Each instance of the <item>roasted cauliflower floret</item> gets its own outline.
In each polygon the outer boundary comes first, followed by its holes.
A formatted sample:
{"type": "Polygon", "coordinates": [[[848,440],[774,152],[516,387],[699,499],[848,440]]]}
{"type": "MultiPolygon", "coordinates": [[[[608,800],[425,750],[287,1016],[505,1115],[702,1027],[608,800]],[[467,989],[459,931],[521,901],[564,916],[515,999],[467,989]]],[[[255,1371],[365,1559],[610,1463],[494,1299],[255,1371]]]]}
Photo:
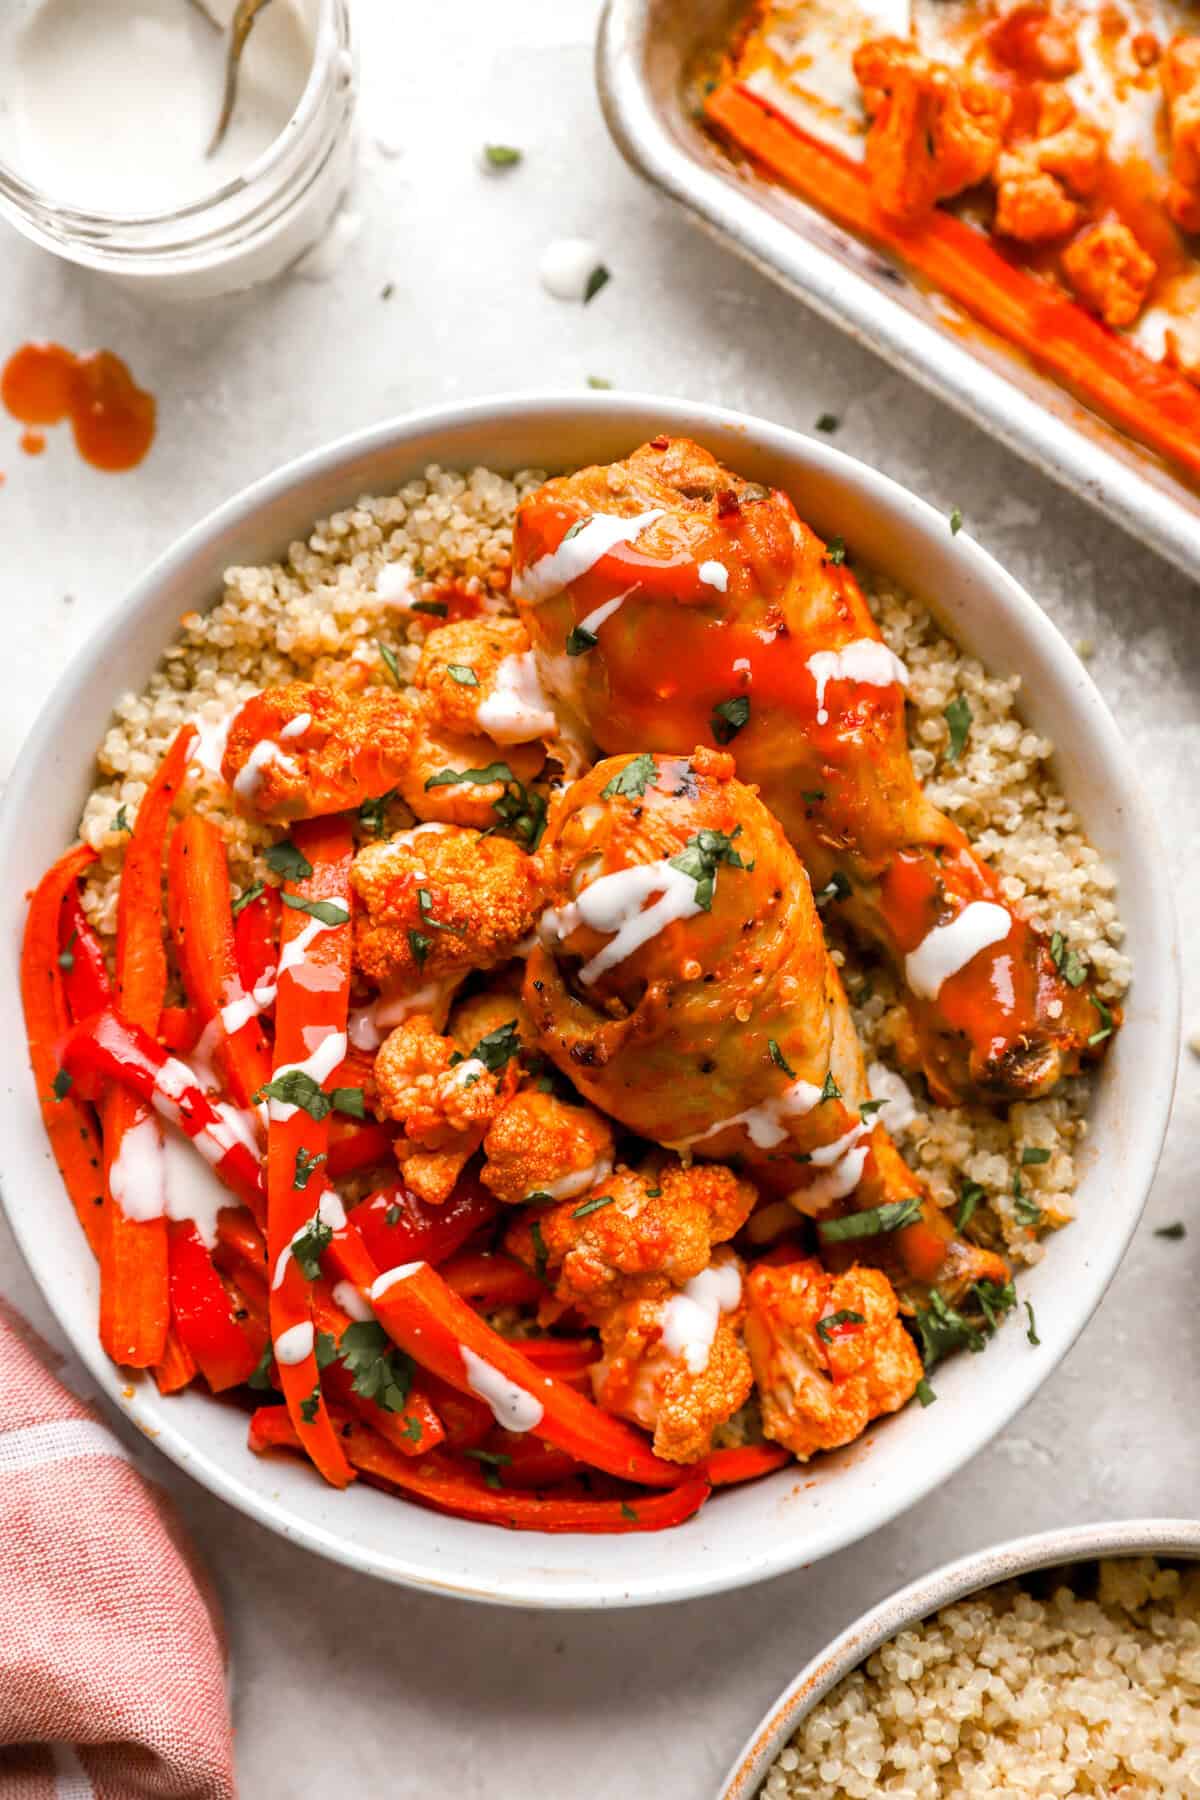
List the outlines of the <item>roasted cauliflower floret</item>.
{"type": "Polygon", "coordinates": [[[554,737],[558,729],[552,706],[541,687],[526,630],[515,617],[494,617],[459,622],[432,631],[426,641],[415,678],[417,686],[427,692],[433,701],[437,723],[450,732],[468,736],[482,733],[500,745],[521,744],[554,737]]]}
{"type": "Polygon", "coordinates": [[[998,233],[1026,242],[1040,242],[1063,236],[1077,225],[1081,212],[1072,195],[1085,196],[1094,191],[1099,178],[1104,152],[1103,135],[1091,124],[1075,117],[1070,98],[1055,91],[1042,100],[1037,137],[1017,143],[999,156],[994,169],[998,201],[993,226],[998,233]]]}
{"type": "Polygon", "coordinates": [[[482,1182],[503,1202],[517,1205],[534,1195],[554,1201],[575,1200],[605,1181],[612,1172],[613,1136],[607,1119],[585,1103],[570,1104],[530,1086],[515,1095],[490,1125],[483,1143],[485,1160],[481,1174],[482,1182]]]}
{"type": "Polygon", "coordinates": [[[1143,250],[1127,225],[1114,219],[1105,219],[1086,228],[1062,253],[1063,270],[1080,300],[1100,315],[1108,326],[1119,329],[1136,321],[1158,269],[1153,259],[1143,250]]]}
{"type": "Polygon", "coordinates": [[[1010,7],[988,32],[989,48],[998,61],[1008,64],[1027,76],[1036,76],[1048,81],[1061,81],[1080,68],[1076,18],[1056,11],[1045,0],[1019,0],[1018,4],[1010,7]]]}
{"type": "Polygon", "coordinates": [[[362,972],[380,988],[409,988],[456,971],[489,968],[509,959],[518,943],[530,934],[542,905],[543,893],[536,862],[512,840],[455,827],[439,830],[426,825],[365,846],[355,856],[350,879],[364,909],[355,927],[355,958],[362,972]]]}
{"type": "Polygon", "coordinates": [[[544,815],[544,802],[524,791],[544,766],[545,752],[539,744],[512,744],[500,750],[492,738],[449,731],[437,720],[434,700],[421,691],[411,698],[420,719],[408,758],[395,779],[402,798],[419,820],[444,822],[483,831],[504,825],[528,847],[536,847],[538,814],[544,815]]]}
{"type": "Polygon", "coordinates": [[[799,1460],[853,1442],[876,1416],[898,1410],[912,1396],[922,1376],[922,1362],[900,1320],[895,1292],[882,1271],[857,1266],[840,1275],[830,1275],[815,1258],[780,1266],[760,1263],[747,1275],[743,1332],[760,1398],[765,1436],[786,1446],[799,1460]]]}
{"type": "Polygon", "coordinates": [[[1181,231],[1200,231],[1200,37],[1179,36],[1171,39],[1162,62],[1162,82],[1167,104],[1167,121],[1171,134],[1171,184],[1167,194],[1167,210],[1181,231]]]}
{"type": "MultiPolygon", "coordinates": [[[[634,1292],[634,1279],[654,1275],[680,1287],[708,1266],[713,1245],[730,1239],[746,1219],[757,1197],[753,1186],[722,1164],[696,1164],[687,1168],[671,1162],[636,1171],[623,1166],[597,1184],[592,1194],[563,1202],[541,1214],[537,1221],[547,1269],[554,1278],[556,1297],[565,1306],[576,1306],[587,1315],[603,1311],[634,1292]]],[[[534,1267],[538,1260],[529,1220],[522,1217],[509,1231],[509,1247],[517,1257],[534,1267]]]]}
{"type": "Polygon", "coordinates": [[[398,785],[420,730],[420,711],[410,696],[382,689],[356,693],[295,681],[285,688],[265,690],[247,701],[232,721],[221,769],[242,810],[254,818],[282,822],[357,808],[367,798],[383,796],[398,785]]]}
{"type": "Polygon", "coordinates": [[[506,1061],[494,1068],[479,1056],[464,1056],[456,1050],[453,1040],[437,1032],[430,1017],[418,1015],[395,1029],[380,1048],[373,1067],[380,1113],[403,1124],[394,1149],[407,1183],[420,1198],[437,1205],[447,1198],[463,1166],[479,1145],[489,1124],[511,1093],[516,1079],[515,1065],[506,1061]]]}
{"type": "Polygon", "coordinates": [[[953,196],[985,179],[992,172],[1012,107],[1007,95],[922,56],[913,45],[897,38],[881,38],[864,43],[855,54],[853,67],[872,121],[865,156],[874,198],[883,212],[909,225],[927,216],[937,202],[953,196]]]}
{"type": "Polygon", "coordinates": [[[655,1453],[675,1462],[693,1462],[710,1452],[715,1428],[732,1417],[748,1398],[754,1380],[749,1359],[738,1334],[741,1280],[738,1259],[728,1251],[715,1256],[712,1265],[682,1291],[655,1282],[655,1290],[613,1307],[600,1321],[603,1355],[590,1371],[596,1403],[653,1432],[655,1453]]]}

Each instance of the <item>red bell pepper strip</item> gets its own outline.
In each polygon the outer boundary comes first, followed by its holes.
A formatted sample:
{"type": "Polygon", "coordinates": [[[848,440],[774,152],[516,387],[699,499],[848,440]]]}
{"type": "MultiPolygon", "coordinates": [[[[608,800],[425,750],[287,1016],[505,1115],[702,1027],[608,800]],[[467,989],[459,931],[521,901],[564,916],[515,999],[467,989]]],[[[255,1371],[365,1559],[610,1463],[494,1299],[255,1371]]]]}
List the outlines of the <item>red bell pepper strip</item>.
{"type": "Polygon", "coordinates": [[[447,1448],[460,1451],[481,1446],[496,1430],[495,1420],[488,1405],[474,1395],[462,1393],[427,1370],[419,1371],[420,1383],[443,1426],[447,1448]]]}
{"type": "Polygon", "coordinates": [[[695,1466],[703,1473],[714,1487],[737,1484],[757,1479],[782,1467],[793,1460],[791,1452],[779,1445],[763,1444],[715,1450],[695,1466]]]}
{"type": "Polygon", "coordinates": [[[491,1470],[493,1487],[497,1481],[503,1488],[544,1489],[590,1473],[583,1464],[563,1451],[541,1441],[531,1434],[522,1436],[495,1428],[489,1435],[478,1457],[467,1459],[478,1461],[486,1481],[491,1470]]]}
{"type": "Polygon", "coordinates": [[[189,1221],[172,1222],[169,1229],[169,1278],[172,1318],[179,1336],[214,1393],[245,1383],[258,1364],[264,1345],[260,1334],[252,1334],[234,1317],[232,1303],[195,1226],[189,1221]]]}
{"type": "Polygon", "coordinates": [[[233,926],[236,961],[241,986],[246,993],[274,981],[278,964],[281,903],[278,888],[268,887],[237,911],[233,926]]]}
{"type": "Polygon", "coordinates": [[[188,1065],[171,1057],[148,1033],[109,1010],[74,1028],[63,1048],[63,1065],[87,1094],[110,1082],[136,1103],[150,1107],[190,1137],[219,1180],[256,1214],[264,1211],[265,1195],[261,1161],[208,1099],[188,1065]]]}
{"type": "Polygon", "coordinates": [[[391,1160],[396,1128],[373,1122],[360,1123],[348,1118],[335,1116],[330,1119],[328,1160],[326,1166],[329,1177],[336,1178],[391,1160]]]}
{"type": "Polygon", "coordinates": [[[26,923],[21,960],[21,987],[31,1065],[44,1127],[71,1203],[94,1253],[99,1259],[103,1238],[103,1214],[107,1209],[101,1139],[91,1107],[60,1079],[59,1045],[70,1024],[63,970],[59,962],[59,923],[64,901],[73,894],[80,874],[95,860],[95,852],[80,844],[61,857],[41,880],[32,897],[26,923]]]}
{"type": "Polygon", "coordinates": [[[226,852],[221,832],[211,820],[192,813],[177,825],[169,847],[167,898],[169,920],[179,968],[189,999],[199,1016],[222,1086],[236,1105],[246,1110],[270,1076],[270,1050],[253,993],[248,997],[238,973],[226,852]]]}
{"type": "MultiPolygon", "coordinates": [[[[403,1411],[391,1411],[358,1393],[354,1387],[354,1378],[341,1360],[334,1359],[322,1369],[322,1381],[329,1400],[361,1418],[405,1456],[421,1455],[445,1441],[446,1432],[426,1393],[415,1382],[410,1388],[403,1411]]],[[[353,1320],[333,1298],[328,1282],[320,1281],[313,1286],[313,1317],[318,1331],[327,1334],[338,1346],[353,1320]]]]}
{"type": "MultiPolygon", "coordinates": [[[[187,724],[177,735],[142,798],[123,861],[118,901],[115,964],[115,1002],[131,1025],[151,1034],[157,1029],[166,991],[167,961],[162,918],[162,873],[165,842],[171,813],[183,783],[196,730],[187,724]]],[[[106,1228],[100,1263],[100,1337],[112,1360],[135,1367],[152,1366],[162,1358],[170,1319],[166,1218],[128,1219],[117,1202],[105,1209],[106,1228]]],[[[106,1173],[109,1183],[127,1133],[147,1119],[147,1107],[122,1086],[113,1085],[103,1102],[102,1123],[106,1173]]]]}
{"type": "Polygon", "coordinates": [[[485,1308],[536,1304],[545,1294],[544,1284],[517,1260],[500,1252],[460,1251],[439,1266],[442,1279],[460,1296],[485,1308]]]}
{"type": "Polygon", "coordinates": [[[160,1014],[157,1036],[160,1043],[174,1055],[187,1056],[194,1050],[202,1034],[202,1021],[196,1010],[189,1006],[166,1006],[160,1014]]]}
{"type": "MultiPolygon", "coordinates": [[[[329,1483],[344,1488],[353,1478],[353,1471],[331,1420],[322,1391],[316,1359],[311,1287],[290,1249],[292,1239],[315,1214],[326,1184],[322,1165],[328,1151],[328,1119],[274,1098],[270,1101],[267,1234],[270,1272],[270,1326],[288,1414],[306,1452],[329,1483]],[[303,1345],[306,1331],[312,1346],[296,1360],[280,1360],[279,1351],[285,1332],[303,1345]]],[[[312,867],[310,876],[285,888],[275,1017],[274,1078],[309,1064],[322,1043],[339,1042],[343,1060],[348,1014],[352,944],[349,872],[353,854],[353,837],[346,821],[332,816],[296,825],[292,839],[312,867]],[[329,923],[305,909],[314,905],[333,909],[329,923]],[[321,985],[311,984],[311,973],[320,969],[321,985]],[[289,898],[305,903],[300,907],[286,904],[289,898]]]]}
{"type": "Polygon", "coordinates": [[[111,1004],[112,987],[104,952],[99,939],[87,919],[76,887],[72,885],[65,897],[60,914],[58,963],[63,972],[63,984],[71,1018],[75,1020],[85,1017],[111,1004]]]}
{"type": "Polygon", "coordinates": [[[418,1258],[437,1265],[460,1249],[474,1233],[494,1220],[500,1205],[472,1173],[464,1172],[445,1203],[435,1206],[421,1201],[399,1182],[369,1196],[354,1209],[354,1225],[375,1262],[383,1269],[418,1258]]]}
{"type": "Polygon", "coordinates": [[[521,1338],[520,1344],[521,1351],[536,1367],[554,1375],[559,1380],[585,1394],[591,1394],[590,1368],[599,1358],[599,1345],[593,1340],[521,1338]]]}
{"type": "Polygon", "coordinates": [[[197,1373],[197,1365],[173,1326],[168,1328],[163,1356],[152,1372],[157,1386],[162,1394],[168,1395],[181,1391],[189,1385],[197,1373]]]}
{"type": "MultiPolygon", "coordinates": [[[[370,1429],[344,1415],[336,1416],[350,1459],[367,1479],[398,1490],[423,1504],[452,1515],[517,1530],[590,1534],[647,1531],[672,1527],[695,1515],[711,1492],[704,1478],[686,1479],[662,1493],[632,1495],[627,1499],[593,1500],[570,1497],[536,1497],[525,1493],[498,1491],[488,1486],[482,1471],[470,1468],[439,1451],[413,1462],[401,1456],[370,1429]]],[[[251,1416],[249,1447],[259,1454],[272,1449],[300,1449],[299,1440],[283,1407],[261,1407],[251,1416]]]]}
{"type": "Polygon", "coordinates": [[[678,1468],[653,1454],[640,1434],[525,1358],[517,1344],[501,1337],[423,1261],[383,1272],[367,1290],[362,1287],[362,1262],[349,1255],[343,1264],[344,1244],[353,1233],[335,1234],[328,1252],[367,1297],[388,1334],[420,1364],[463,1392],[475,1392],[464,1350],[538,1403],[542,1413],[534,1428],[537,1435],[591,1466],[648,1486],[668,1486],[682,1479],[678,1468]]]}

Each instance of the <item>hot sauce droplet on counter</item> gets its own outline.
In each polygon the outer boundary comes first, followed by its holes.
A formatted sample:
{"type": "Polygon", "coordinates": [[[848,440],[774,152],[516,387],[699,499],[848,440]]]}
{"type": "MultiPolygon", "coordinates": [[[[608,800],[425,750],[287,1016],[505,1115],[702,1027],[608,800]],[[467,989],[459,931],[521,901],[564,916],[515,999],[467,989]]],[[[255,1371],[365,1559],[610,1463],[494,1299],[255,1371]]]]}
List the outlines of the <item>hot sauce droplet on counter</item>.
{"type": "Polygon", "coordinates": [[[46,444],[41,427],[70,420],[77,449],[84,460],[98,469],[115,473],[135,467],[144,459],[153,441],[156,427],[156,402],[154,396],[137,386],[127,365],[113,353],[102,350],[79,355],[55,343],[28,343],[14,352],[0,372],[0,399],[8,413],[26,427],[20,446],[29,454],[39,454],[46,444]]]}

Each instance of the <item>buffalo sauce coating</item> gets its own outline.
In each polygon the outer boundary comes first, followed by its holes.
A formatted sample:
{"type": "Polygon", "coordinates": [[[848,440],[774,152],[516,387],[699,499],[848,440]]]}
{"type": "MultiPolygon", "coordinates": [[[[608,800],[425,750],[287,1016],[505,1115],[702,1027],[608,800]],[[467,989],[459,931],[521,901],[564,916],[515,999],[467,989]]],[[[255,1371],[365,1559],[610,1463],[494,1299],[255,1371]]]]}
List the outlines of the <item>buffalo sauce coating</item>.
{"type": "Polygon", "coordinates": [[[124,361],[107,350],[77,354],[56,343],[30,342],[15,351],[0,373],[0,400],[10,415],[27,428],[20,442],[27,454],[39,454],[46,444],[41,428],[69,419],[78,452],[91,466],[107,472],[121,472],[141,464],[153,441],[156,427],[156,399],[138,386],[124,361]]]}
{"type": "MultiPolygon", "coordinates": [[[[620,594],[629,605],[601,626],[599,651],[579,659],[583,681],[604,684],[603,702],[588,708],[590,729],[605,752],[663,749],[712,740],[714,707],[743,694],[752,702],[749,722],[730,744],[743,780],[763,783],[765,799],[789,819],[796,809],[771,790],[770,739],[787,732],[787,763],[806,819],[801,846],[814,865],[815,838],[841,850],[836,861],[858,860],[860,881],[877,884],[880,913],[900,959],[974,901],[1001,901],[995,877],[974,858],[962,833],[944,820],[945,843],[902,848],[893,835],[871,855],[870,839],[879,797],[887,798],[890,759],[907,753],[902,688],[841,684],[842,699],[819,724],[816,686],[807,658],[878,632],[854,576],[777,495],[778,505],[733,507],[715,521],[692,515],[687,542],[663,557],[620,543],[574,580],[557,604],[568,603],[575,624],[620,594]],[[783,604],[798,570],[827,585],[807,637],[797,627],[805,605],[783,604]],[[700,582],[699,568],[709,557],[728,569],[727,594],[700,582]],[[863,758],[877,768],[879,781],[864,783],[863,758]]],[[[1007,939],[982,950],[943,981],[935,1004],[941,1027],[961,1030],[982,1056],[998,1055],[1043,1012],[1043,983],[1057,984],[1045,947],[1026,923],[1014,914],[1007,939]]],[[[520,513],[520,562],[527,568],[556,549],[579,514],[555,499],[532,496],[520,513]]],[[[916,1015],[933,1025],[932,1009],[915,1000],[916,1015]]]]}

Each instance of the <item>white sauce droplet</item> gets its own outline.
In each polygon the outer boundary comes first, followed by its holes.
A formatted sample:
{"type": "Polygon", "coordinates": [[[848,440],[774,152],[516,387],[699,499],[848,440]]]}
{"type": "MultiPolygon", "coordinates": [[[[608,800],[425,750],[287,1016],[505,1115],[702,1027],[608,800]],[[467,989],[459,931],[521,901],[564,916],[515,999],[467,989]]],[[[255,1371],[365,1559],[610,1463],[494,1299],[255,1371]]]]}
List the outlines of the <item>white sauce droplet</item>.
{"type": "Polygon", "coordinates": [[[715,1262],[687,1283],[684,1288],[667,1302],[662,1314],[662,1342],[671,1355],[682,1359],[691,1374],[700,1375],[707,1367],[720,1315],[735,1310],[741,1299],[741,1273],[735,1260],[715,1262]]]}
{"type": "Polygon", "coordinates": [[[304,1320],[289,1328],[274,1340],[273,1348],[276,1361],[283,1366],[293,1366],[302,1362],[313,1353],[315,1341],[314,1327],[311,1320],[304,1320]]]}
{"type": "Polygon", "coordinates": [[[695,917],[702,909],[696,901],[696,881],[666,860],[647,864],[637,864],[598,878],[574,900],[560,909],[547,909],[538,926],[544,942],[550,936],[562,943],[582,923],[601,933],[616,935],[581,968],[578,975],[584,985],[592,985],[605,971],[621,963],[671,923],[695,917]],[[656,894],[660,897],[647,907],[643,904],[656,894]]]}
{"type": "Polygon", "coordinates": [[[824,704],[826,689],[830,681],[837,680],[882,687],[897,683],[906,687],[909,678],[906,666],[886,645],[877,640],[863,639],[846,645],[835,651],[820,651],[809,657],[806,665],[815,680],[817,703],[817,723],[825,724],[829,716],[824,704]]]}
{"type": "Polygon", "coordinates": [[[462,1345],[461,1351],[469,1389],[488,1404],[497,1423],[509,1431],[523,1433],[535,1430],[543,1418],[544,1408],[538,1400],[468,1348],[462,1345]]]}
{"type": "Polygon", "coordinates": [[[279,735],[281,739],[295,739],[301,737],[312,725],[312,714],[305,712],[297,716],[281,729],[279,735]]]}
{"type": "Polygon", "coordinates": [[[409,1277],[425,1266],[425,1262],[419,1259],[381,1272],[372,1284],[370,1295],[372,1302],[380,1299],[392,1285],[409,1277]]]}
{"type": "Polygon", "coordinates": [[[905,1131],[919,1115],[919,1109],[907,1084],[902,1076],[881,1063],[875,1062],[867,1067],[867,1082],[871,1097],[885,1102],[875,1116],[893,1136],[905,1131]]]}
{"type": "Polygon", "coordinates": [[[413,585],[415,578],[415,572],[410,562],[403,559],[385,564],[376,575],[373,596],[376,600],[403,610],[410,610],[414,597],[413,585]]]}
{"type": "Polygon", "coordinates": [[[549,699],[542,687],[533,652],[507,655],[498,666],[491,691],[481,700],[476,710],[476,717],[481,730],[499,744],[517,744],[554,736],[557,732],[557,720],[549,699]]]}
{"type": "Polygon", "coordinates": [[[544,288],[552,297],[569,302],[583,302],[589,277],[601,261],[596,244],[588,238],[564,237],[552,241],[544,250],[538,264],[539,278],[544,288]]]}
{"type": "Polygon", "coordinates": [[[945,981],[962,969],[982,950],[1007,938],[1012,925],[1011,916],[1005,908],[993,902],[971,902],[950,922],[933,928],[916,948],[904,958],[907,984],[918,997],[930,1000],[936,999],[945,981]]]}
{"type": "Polygon", "coordinates": [[[446,981],[433,981],[407,994],[386,996],[382,995],[368,1005],[352,1010],[349,1017],[349,1041],[355,1048],[370,1052],[378,1049],[391,1029],[417,1014],[428,1013],[436,1017],[438,1009],[447,996],[459,983],[461,977],[457,975],[446,981]]]}
{"type": "Polygon", "coordinates": [[[702,584],[711,586],[724,594],[728,588],[729,572],[727,567],[719,561],[709,560],[699,565],[699,578],[702,584]]]}
{"type": "Polygon", "coordinates": [[[349,1280],[341,1280],[333,1285],[332,1296],[335,1303],[355,1322],[365,1322],[374,1318],[374,1311],[370,1304],[349,1280]]]}
{"type": "Polygon", "coordinates": [[[657,508],[627,517],[598,513],[591,515],[578,530],[564,538],[556,549],[527,568],[514,571],[510,589],[514,597],[536,604],[550,599],[586,573],[618,544],[633,542],[641,532],[664,515],[664,509],[657,508]]]}

